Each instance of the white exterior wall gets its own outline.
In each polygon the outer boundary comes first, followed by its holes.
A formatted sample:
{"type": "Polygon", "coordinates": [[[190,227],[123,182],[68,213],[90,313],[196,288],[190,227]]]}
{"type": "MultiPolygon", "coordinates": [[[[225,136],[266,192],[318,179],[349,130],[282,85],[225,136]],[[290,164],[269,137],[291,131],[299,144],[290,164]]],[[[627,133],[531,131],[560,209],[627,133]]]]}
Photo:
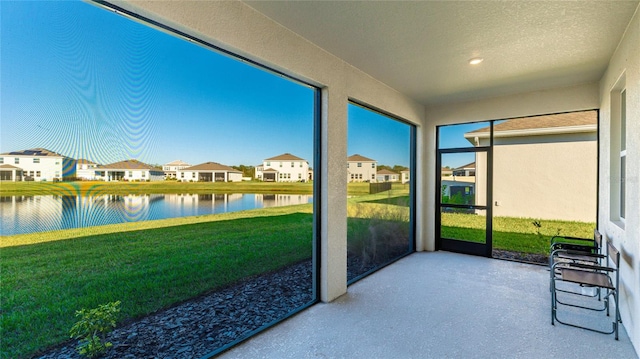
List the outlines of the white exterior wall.
{"type": "Polygon", "coordinates": [[[293,182],[308,181],[308,172],[309,166],[306,161],[293,160],[295,161],[264,161],[264,168],[271,168],[277,171],[276,178],[276,182],[293,182]]]}
{"type": "MultiPolygon", "coordinates": [[[[347,153],[347,108],[349,99],[356,100],[420,126],[424,120],[424,107],[398,92],[322,49],[241,2],[189,1],[114,1],[117,5],[195,36],[235,53],[241,55],[308,82],[321,88],[320,143],[322,163],[313,164],[315,180],[320,182],[321,189],[320,229],[320,296],[322,301],[331,301],[347,291],[346,281],[347,195],[347,179],[345,172],[347,153]]],[[[419,128],[417,143],[418,158],[416,218],[425,218],[423,207],[429,202],[423,200],[428,192],[433,192],[433,184],[429,188],[423,179],[427,173],[424,161],[420,161],[421,155],[433,139],[424,140],[424,134],[419,128]]],[[[417,249],[422,250],[423,236],[433,228],[425,225],[423,221],[416,221],[417,249]]]]}
{"type": "Polygon", "coordinates": [[[402,171],[401,174],[401,180],[402,184],[404,184],[410,182],[410,172],[408,171],[402,171]]]}
{"type": "Polygon", "coordinates": [[[65,160],[63,157],[51,156],[36,156],[14,155],[3,155],[4,160],[4,164],[8,164],[22,169],[23,173],[23,179],[27,176],[33,177],[34,181],[52,181],[55,179],[63,179],[63,165],[65,160]],[[34,159],[39,160],[39,163],[34,163],[34,159]],[[19,163],[15,163],[15,159],[19,159],[19,163]],[[36,175],[39,171],[40,176],[36,175]]]}
{"type": "Polygon", "coordinates": [[[376,162],[366,162],[348,161],[348,165],[347,178],[349,182],[376,182],[377,170],[377,166],[376,162]],[[361,163],[361,167],[358,167],[358,163],[361,163]],[[363,175],[361,179],[359,175],[363,175]]]}
{"type": "Polygon", "coordinates": [[[238,182],[243,181],[243,173],[229,172],[227,174],[228,178],[228,182],[238,182]]]}
{"type": "Polygon", "coordinates": [[[97,164],[90,164],[84,163],[82,164],[77,164],[76,171],[76,177],[86,180],[95,180],[99,177],[95,174],[96,170],[97,164]]]}
{"type": "Polygon", "coordinates": [[[621,290],[620,301],[622,322],[636,350],[640,354],[640,157],[640,11],[637,11],[609,64],[608,68],[600,83],[600,127],[599,214],[599,229],[606,239],[611,241],[621,252],[620,286],[621,290]],[[619,155],[611,153],[613,135],[611,129],[612,120],[611,92],[619,82],[623,73],[626,91],[627,125],[626,142],[627,146],[626,207],[626,220],[622,223],[613,219],[612,206],[617,206],[612,199],[611,188],[615,181],[619,179],[618,174],[611,171],[612,163],[611,158],[619,155]]]}
{"type": "MultiPolygon", "coordinates": [[[[568,220],[571,221],[596,222],[597,197],[582,194],[597,193],[597,143],[596,132],[591,133],[535,136],[500,138],[494,138],[493,175],[493,215],[497,216],[568,220]]],[[[476,155],[477,180],[476,203],[486,205],[486,154],[481,152],[476,155]]],[[[480,146],[488,146],[489,139],[481,139],[480,146]]]]}
{"type": "MultiPolygon", "coordinates": [[[[494,147],[493,166],[493,198],[494,202],[493,215],[500,216],[550,219],[559,219],[573,221],[596,222],[597,164],[597,143],[594,132],[591,141],[569,142],[559,142],[501,145],[498,138],[494,147]]],[[[541,140],[537,137],[530,140],[541,140]]]]}
{"type": "Polygon", "coordinates": [[[397,174],[379,174],[381,175],[376,175],[376,180],[379,182],[395,182],[399,181],[399,175],[397,174]],[[389,177],[388,178],[388,179],[385,178],[389,177]]]}

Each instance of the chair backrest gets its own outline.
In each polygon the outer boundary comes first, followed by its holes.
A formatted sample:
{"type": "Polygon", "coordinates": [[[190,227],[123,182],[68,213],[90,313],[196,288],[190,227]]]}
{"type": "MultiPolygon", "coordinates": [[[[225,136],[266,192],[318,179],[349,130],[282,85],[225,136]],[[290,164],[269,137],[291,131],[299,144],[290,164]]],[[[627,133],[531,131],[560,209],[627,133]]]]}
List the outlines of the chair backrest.
{"type": "Polygon", "coordinates": [[[620,253],[617,249],[611,242],[612,241],[607,241],[607,254],[611,259],[617,270],[619,268],[620,254],[620,253]]]}
{"type": "Polygon", "coordinates": [[[594,240],[596,248],[600,249],[601,247],[602,249],[602,234],[596,229],[594,229],[594,240]]]}

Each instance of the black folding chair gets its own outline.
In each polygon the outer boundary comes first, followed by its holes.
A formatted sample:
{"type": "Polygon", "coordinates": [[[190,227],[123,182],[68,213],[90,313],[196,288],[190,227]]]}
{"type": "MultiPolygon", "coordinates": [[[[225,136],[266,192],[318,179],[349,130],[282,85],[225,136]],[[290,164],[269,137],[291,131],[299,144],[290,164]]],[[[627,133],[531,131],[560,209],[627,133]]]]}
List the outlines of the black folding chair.
{"type": "Polygon", "coordinates": [[[594,229],[594,235],[593,239],[581,238],[566,236],[555,236],[551,238],[549,265],[551,267],[557,262],[570,262],[577,263],[581,262],[594,263],[598,261],[591,256],[591,254],[599,254],[602,242],[602,236],[597,229],[594,229]]]}
{"type": "MultiPolygon", "coordinates": [[[[592,257],[595,261],[606,257],[606,265],[591,264],[582,262],[558,262],[554,263],[551,269],[552,276],[551,283],[551,297],[552,301],[551,306],[551,322],[553,326],[555,321],[567,325],[588,330],[605,334],[610,334],[615,333],[615,339],[618,340],[618,328],[621,321],[619,309],[619,275],[620,253],[610,242],[607,242],[607,255],[595,254],[586,255],[592,257]],[[605,331],[580,325],[566,321],[562,321],[557,317],[557,313],[559,305],[563,305],[593,311],[606,311],[606,315],[610,316],[610,299],[612,296],[615,306],[615,317],[613,323],[612,331],[605,331]],[[602,308],[573,303],[563,302],[559,301],[557,297],[559,291],[571,294],[581,295],[581,292],[574,292],[566,290],[559,290],[556,285],[561,282],[577,284],[579,288],[590,287],[605,291],[603,297],[604,302],[602,308]],[[615,273],[615,280],[611,277],[615,273]]],[[[598,301],[602,301],[599,296],[598,301]]]]}

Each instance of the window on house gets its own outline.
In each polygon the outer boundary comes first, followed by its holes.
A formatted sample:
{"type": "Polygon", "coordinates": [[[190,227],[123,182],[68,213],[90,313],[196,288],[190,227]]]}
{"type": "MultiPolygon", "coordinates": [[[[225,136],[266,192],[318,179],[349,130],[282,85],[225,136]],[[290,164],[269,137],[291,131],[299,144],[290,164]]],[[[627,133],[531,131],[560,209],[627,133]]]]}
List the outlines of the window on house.
{"type": "Polygon", "coordinates": [[[372,162],[371,167],[374,168],[376,167],[374,162],[373,164],[372,162]]]}
{"type": "Polygon", "coordinates": [[[181,178],[184,178],[185,173],[183,172],[181,172],[180,175],[181,178]]]}
{"type": "Polygon", "coordinates": [[[34,158],[33,161],[33,163],[40,163],[40,159],[38,158],[34,158]]]}
{"type": "Polygon", "coordinates": [[[623,228],[626,216],[626,189],[627,137],[627,107],[626,75],[623,74],[610,93],[610,114],[611,118],[610,127],[610,174],[610,220],[623,228]]]}
{"type": "Polygon", "coordinates": [[[294,162],[291,162],[291,166],[293,169],[294,165],[294,162]]]}
{"type": "Polygon", "coordinates": [[[141,173],[141,177],[144,178],[145,178],[146,174],[144,171],[141,173]]]}
{"type": "Polygon", "coordinates": [[[357,163],[357,167],[362,167],[362,163],[357,163]]]}
{"type": "Polygon", "coordinates": [[[20,159],[19,158],[15,158],[14,160],[14,164],[19,164],[20,163],[20,159]]]}
{"type": "Polygon", "coordinates": [[[2,157],[0,157],[0,164],[4,164],[4,158],[2,157]]]}
{"type": "Polygon", "coordinates": [[[36,177],[41,177],[41,171],[36,171],[36,177]]]}
{"type": "Polygon", "coordinates": [[[266,162],[266,166],[270,166],[272,164],[270,162],[266,162]]]}
{"type": "Polygon", "coordinates": [[[626,188],[626,160],[627,156],[626,139],[626,90],[622,90],[620,93],[620,141],[621,145],[620,152],[620,208],[620,218],[625,220],[626,216],[625,208],[626,188]]]}
{"type": "Polygon", "coordinates": [[[372,174],[371,177],[372,180],[375,180],[375,174],[372,174]]]}
{"type": "Polygon", "coordinates": [[[133,172],[132,171],[128,171],[128,177],[132,177],[133,176],[133,172]]]}

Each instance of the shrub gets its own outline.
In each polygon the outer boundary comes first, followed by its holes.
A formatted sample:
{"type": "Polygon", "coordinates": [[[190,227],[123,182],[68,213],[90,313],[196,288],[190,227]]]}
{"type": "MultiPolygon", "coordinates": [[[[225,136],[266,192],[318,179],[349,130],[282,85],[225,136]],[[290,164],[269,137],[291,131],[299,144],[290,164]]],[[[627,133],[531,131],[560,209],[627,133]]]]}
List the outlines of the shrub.
{"type": "Polygon", "coordinates": [[[112,346],[112,343],[108,342],[103,343],[103,336],[111,331],[115,328],[117,315],[120,311],[120,301],[116,301],[101,305],[94,309],[83,309],[76,312],[76,317],[80,317],[80,320],[74,324],[70,331],[71,337],[80,340],[77,348],[78,354],[93,358],[99,356],[112,346]]]}

